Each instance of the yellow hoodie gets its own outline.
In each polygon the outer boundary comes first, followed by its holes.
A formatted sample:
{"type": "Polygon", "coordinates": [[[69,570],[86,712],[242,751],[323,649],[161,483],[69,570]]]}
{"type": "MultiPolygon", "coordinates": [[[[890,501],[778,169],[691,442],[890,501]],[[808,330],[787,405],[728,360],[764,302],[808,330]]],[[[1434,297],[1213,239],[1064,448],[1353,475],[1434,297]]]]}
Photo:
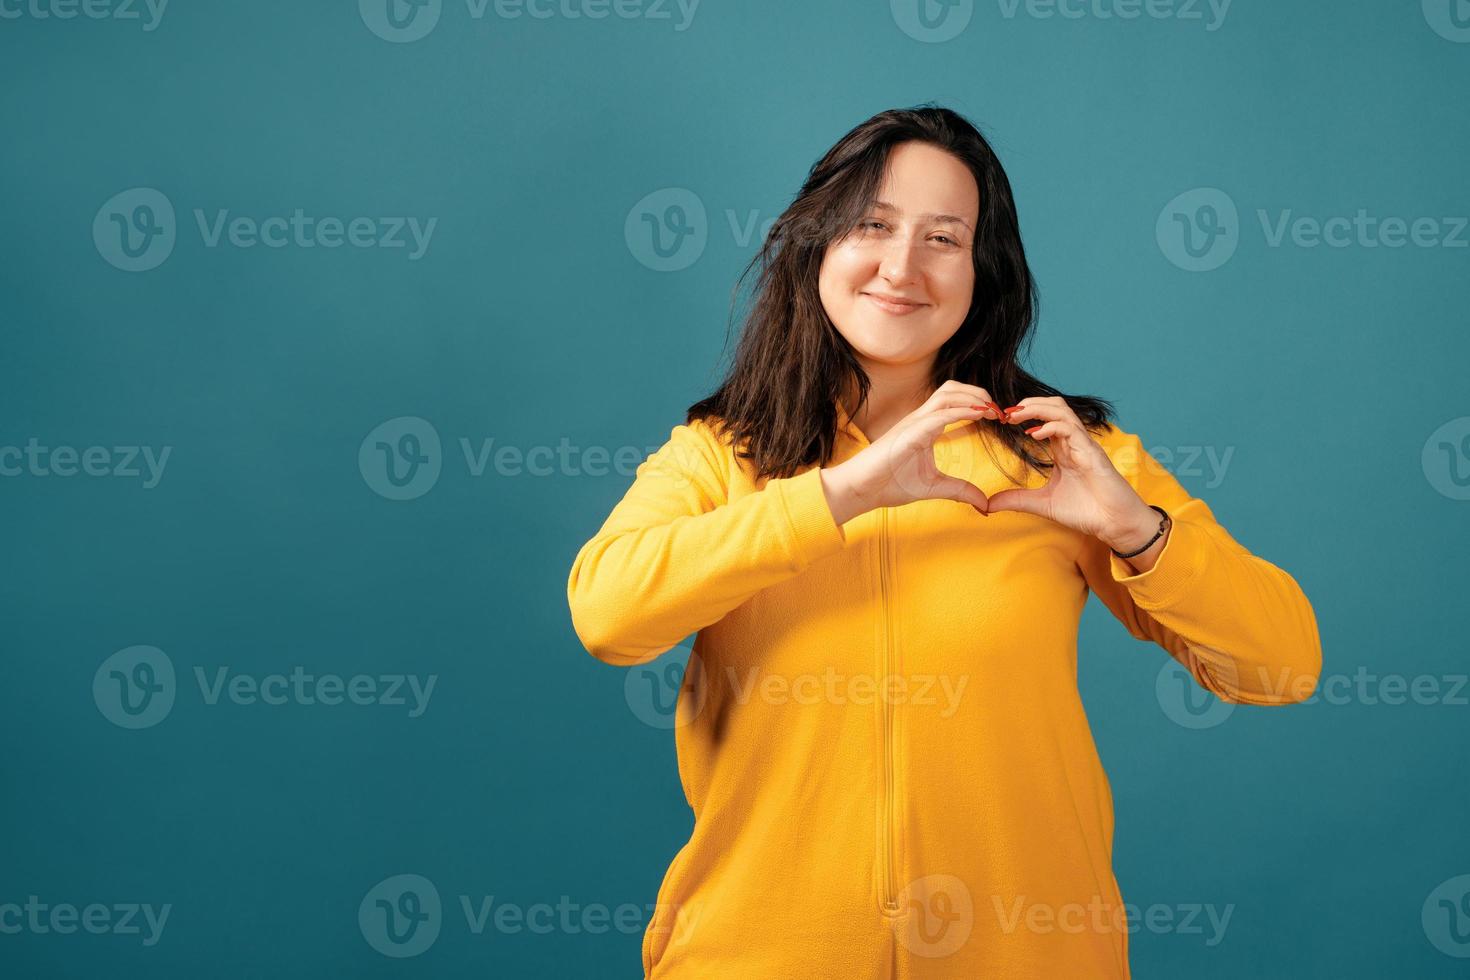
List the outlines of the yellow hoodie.
{"type": "MultiPolygon", "coordinates": [[[[1314,691],[1322,657],[1316,621],[1308,600],[1290,574],[1245,550],[1129,433],[1112,426],[1092,434],[1144,501],[1167,509],[1174,523],[1154,567],[1138,575],[1099,540],[1035,515],[1001,511],[986,517],[960,501],[920,500],[835,523],[815,466],[788,478],[756,481],[714,428],[700,421],[676,427],[571,566],[567,591],[574,630],[591,655],[616,666],[645,664],[697,631],[674,719],[679,774],[696,823],[667,870],[643,943],[643,967],[649,980],[732,978],[1128,978],[1128,924],[1112,869],[1113,802],[1076,686],[1077,626],[1090,588],[1136,638],[1160,645],[1225,702],[1265,705],[1303,701],[1314,691]]],[[[1014,485],[986,450],[1020,474],[1020,465],[994,436],[963,420],[947,426],[934,447],[937,466],[992,493],[1014,485]]],[[[838,404],[837,464],[870,444],[838,404]]],[[[1027,469],[1025,486],[1042,486],[1046,477],[1027,469]]]]}

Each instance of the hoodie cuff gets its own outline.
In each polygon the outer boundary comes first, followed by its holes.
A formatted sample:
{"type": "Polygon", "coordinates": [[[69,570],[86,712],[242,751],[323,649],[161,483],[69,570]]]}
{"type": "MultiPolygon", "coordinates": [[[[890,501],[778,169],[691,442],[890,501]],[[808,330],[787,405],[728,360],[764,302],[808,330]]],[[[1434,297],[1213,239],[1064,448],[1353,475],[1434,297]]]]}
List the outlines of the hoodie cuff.
{"type": "Polygon", "coordinates": [[[1135,573],[1129,564],[1108,549],[1113,580],[1127,587],[1135,602],[1142,609],[1156,609],[1169,605],[1182,595],[1202,571],[1210,545],[1205,532],[1191,524],[1172,518],[1172,524],[1162,550],[1151,568],[1143,573],[1135,573]]]}
{"type": "Polygon", "coordinates": [[[845,534],[836,521],[822,486],[820,466],[791,477],[769,481],[779,494],[788,522],[799,567],[804,567],[821,558],[839,551],[847,544],[845,534]]]}

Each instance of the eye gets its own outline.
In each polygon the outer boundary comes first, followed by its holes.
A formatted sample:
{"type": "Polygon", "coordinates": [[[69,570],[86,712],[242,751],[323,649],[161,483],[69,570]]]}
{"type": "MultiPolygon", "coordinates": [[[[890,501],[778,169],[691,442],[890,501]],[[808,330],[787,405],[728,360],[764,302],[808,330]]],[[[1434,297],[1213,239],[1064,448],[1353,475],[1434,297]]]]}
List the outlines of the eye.
{"type": "Polygon", "coordinates": [[[939,239],[948,243],[952,245],[958,245],[958,242],[951,239],[946,236],[935,236],[939,239]]]}
{"type": "Polygon", "coordinates": [[[875,220],[868,220],[860,223],[859,227],[862,228],[877,226],[881,227],[882,223],[875,220]]]}

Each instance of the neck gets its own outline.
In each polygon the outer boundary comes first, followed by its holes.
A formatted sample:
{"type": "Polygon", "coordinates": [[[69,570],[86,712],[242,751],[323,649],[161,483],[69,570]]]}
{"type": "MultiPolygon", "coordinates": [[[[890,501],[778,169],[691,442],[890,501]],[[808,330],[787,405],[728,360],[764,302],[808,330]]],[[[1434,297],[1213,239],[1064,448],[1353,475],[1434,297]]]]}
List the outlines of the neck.
{"type": "Polygon", "coordinates": [[[870,381],[868,396],[860,412],[853,412],[857,392],[850,387],[843,399],[844,408],[854,423],[867,437],[870,442],[875,441],[900,420],[923,404],[933,392],[931,377],[932,361],[923,361],[905,365],[887,365],[862,362],[862,366],[870,381]]]}

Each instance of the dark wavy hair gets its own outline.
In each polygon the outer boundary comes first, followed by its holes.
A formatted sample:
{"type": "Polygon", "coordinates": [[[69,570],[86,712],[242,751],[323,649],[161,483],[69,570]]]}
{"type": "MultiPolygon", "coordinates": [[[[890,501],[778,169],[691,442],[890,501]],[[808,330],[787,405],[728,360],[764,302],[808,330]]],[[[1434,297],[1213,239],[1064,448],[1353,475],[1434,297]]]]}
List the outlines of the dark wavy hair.
{"type": "MultiPolygon", "coordinates": [[[[732,438],[738,457],[753,460],[757,478],[790,476],[812,464],[827,464],[837,442],[835,401],[850,390],[858,394],[854,417],[867,398],[870,384],[850,345],[828,318],[818,292],[818,274],[828,244],[851,231],[872,207],[892,147],[917,140],[950,152],[970,169],[979,189],[980,209],[972,255],[976,278],[969,312],[957,332],[937,351],[932,379],[934,389],[951,378],[986,388],[1000,406],[1011,405],[1028,396],[1062,396],[1089,429],[1106,427],[1114,409],[1108,401],[1090,396],[1065,395],[1024,371],[1017,360],[1023,346],[1029,350],[1039,298],[1025,257],[1010,183],[995,153],[976,127],[959,113],[931,104],[880,112],[844,135],[813,167],[795,199],[777,219],[736,285],[731,309],[750,270],[759,266],[755,297],[729,370],[717,391],[687,408],[686,425],[699,418],[732,438]]],[[[972,424],[987,427],[1024,464],[1043,471],[1053,465],[1035,441],[1014,425],[980,418],[972,424]]]]}

